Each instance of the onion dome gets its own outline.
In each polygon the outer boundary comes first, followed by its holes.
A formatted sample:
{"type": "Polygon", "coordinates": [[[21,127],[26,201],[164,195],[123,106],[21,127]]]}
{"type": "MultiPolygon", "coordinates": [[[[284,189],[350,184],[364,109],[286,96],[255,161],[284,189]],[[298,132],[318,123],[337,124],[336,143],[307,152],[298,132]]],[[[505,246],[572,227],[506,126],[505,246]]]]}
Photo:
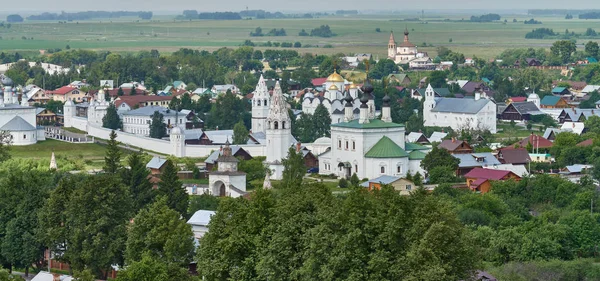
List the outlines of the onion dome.
{"type": "Polygon", "coordinates": [[[182,135],[183,133],[180,127],[179,126],[175,126],[171,131],[171,134],[174,135],[182,135]]]}
{"type": "Polygon", "coordinates": [[[357,87],[357,85],[353,83],[352,82],[349,86],[349,89],[356,89],[357,87]]]}
{"type": "Polygon", "coordinates": [[[352,107],[353,99],[348,90],[347,92],[346,90],[344,100],[346,103],[345,107],[352,107]]]}
{"type": "Polygon", "coordinates": [[[5,86],[13,86],[13,80],[10,78],[6,76],[2,76],[0,80],[0,83],[5,86]]]}
{"type": "Polygon", "coordinates": [[[404,33],[405,36],[408,36],[409,34],[409,32],[406,26],[404,33]]]}
{"type": "Polygon", "coordinates": [[[338,75],[337,70],[334,70],[334,73],[329,76],[328,77],[326,81],[327,82],[343,82],[345,81],[343,77],[339,74],[338,75]]]}
{"type": "Polygon", "coordinates": [[[390,105],[391,98],[386,94],[383,98],[382,100],[383,102],[383,106],[385,107],[389,107],[390,105]]]}
{"type": "Polygon", "coordinates": [[[330,90],[338,91],[340,89],[334,84],[330,86],[329,89],[330,90]]]}

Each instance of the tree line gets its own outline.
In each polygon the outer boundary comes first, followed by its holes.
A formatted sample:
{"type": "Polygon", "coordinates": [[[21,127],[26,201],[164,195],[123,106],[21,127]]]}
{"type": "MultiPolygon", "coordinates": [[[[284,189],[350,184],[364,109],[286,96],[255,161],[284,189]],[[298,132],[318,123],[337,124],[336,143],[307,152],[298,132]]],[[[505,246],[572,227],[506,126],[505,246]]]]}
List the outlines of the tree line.
{"type": "Polygon", "coordinates": [[[130,17],[135,16],[139,17],[143,19],[148,19],[152,18],[152,11],[95,11],[73,12],[64,12],[59,13],[52,13],[46,12],[36,15],[31,15],[27,17],[27,20],[36,21],[55,21],[57,20],[66,21],[87,20],[101,18],[111,18],[130,17]]]}

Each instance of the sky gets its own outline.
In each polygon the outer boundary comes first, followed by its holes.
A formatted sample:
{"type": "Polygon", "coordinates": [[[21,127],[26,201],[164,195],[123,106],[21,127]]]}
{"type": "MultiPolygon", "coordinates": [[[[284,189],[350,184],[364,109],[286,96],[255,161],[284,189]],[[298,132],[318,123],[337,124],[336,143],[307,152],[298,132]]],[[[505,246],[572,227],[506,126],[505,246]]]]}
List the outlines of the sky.
{"type": "Polygon", "coordinates": [[[435,10],[450,9],[454,10],[463,9],[483,9],[491,11],[495,9],[511,10],[539,8],[552,9],[600,9],[600,0],[569,0],[567,6],[565,1],[551,0],[424,0],[417,1],[399,0],[331,0],[327,1],[317,0],[297,0],[293,1],[279,0],[222,0],[218,1],[212,0],[106,0],[99,1],[83,0],[36,0],[14,1],[7,0],[0,4],[0,13],[17,11],[27,13],[46,11],[62,11],[111,10],[145,11],[149,10],[159,14],[167,12],[177,12],[187,9],[194,9],[200,11],[237,11],[244,10],[247,5],[249,9],[261,9],[269,11],[332,11],[340,9],[395,10],[435,10]]]}

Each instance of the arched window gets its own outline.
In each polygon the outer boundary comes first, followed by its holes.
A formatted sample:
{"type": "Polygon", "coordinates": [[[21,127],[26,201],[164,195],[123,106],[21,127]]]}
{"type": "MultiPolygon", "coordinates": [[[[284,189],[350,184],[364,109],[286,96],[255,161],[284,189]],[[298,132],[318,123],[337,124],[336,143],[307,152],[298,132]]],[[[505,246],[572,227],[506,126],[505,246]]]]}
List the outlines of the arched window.
{"type": "Polygon", "coordinates": [[[277,125],[279,125],[277,121],[275,121],[274,124],[274,129],[279,129],[279,126],[277,125]]]}
{"type": "Polygon", "coordinates": [[[267,106],[267,100],[265,98],[264,102],[264,106],[267,106]]]}
{"type": "Polygon", "coordinates": [[[269,120],[268,124],[268,128],[271,129],[272,127],[271,128],[271,123],[269,120]]]}
{"type": "Polygon", "coordinates": [[[286,124],[285,121],[282,121],[282,129],[285,129],[286,128],[286,124]]]}
{"type": "Polygon", "coordinates": [[[383,174],[385,173],[385,168],[383,165],[381,168],[380,166],[381,174],[383,174]]]}

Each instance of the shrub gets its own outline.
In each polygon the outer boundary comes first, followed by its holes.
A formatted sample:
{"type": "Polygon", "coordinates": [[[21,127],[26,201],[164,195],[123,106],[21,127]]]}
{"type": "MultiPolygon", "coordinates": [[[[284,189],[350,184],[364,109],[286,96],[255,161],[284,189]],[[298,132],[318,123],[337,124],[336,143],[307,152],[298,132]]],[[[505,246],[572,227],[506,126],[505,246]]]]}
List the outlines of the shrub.
{"type": "Polygon", "coordinates": [[[348,181],[344,178],[343,178],[339,180],[338,186],[341,188],[348,188],[348,181]]]}

